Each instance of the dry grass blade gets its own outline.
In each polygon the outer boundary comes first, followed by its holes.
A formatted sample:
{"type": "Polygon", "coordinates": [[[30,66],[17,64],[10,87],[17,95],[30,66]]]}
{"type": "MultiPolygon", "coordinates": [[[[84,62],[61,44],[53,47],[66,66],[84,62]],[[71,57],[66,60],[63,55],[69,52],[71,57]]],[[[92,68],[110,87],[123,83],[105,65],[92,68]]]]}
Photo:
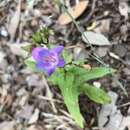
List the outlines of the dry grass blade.
{"type": "MultiPolygon", "coordinates": [[[[68,10],[71,15],[74,19],[78,18],[85,10],[87,8],[88,2],[89,1],[82,1],[80,2],[76,5],[69,9],[68,10]]],[[[65,25],[71,22],[72,22],[72,20],[70,16],[65,12],[66,13],[61,14],[58,19],[58,23],[62,25],[65,25]]]]}
{"type": "Polygon", "coordinates": [[[65,115],[66,116],[62,115],[57,115],[49,113],[42,112],[42,114],[44,117],[45,118],[44,121],[46,125],[44,126],[48,129],[52,129],[59,130],[63,129],[64,130],[73,130],[74,128],[73,127],[77,128],[77,130],[81,130],[79,129],[78,129],[74,121],[69,117],[65,115]]]}
{"type": "Polygon", "coordinates": [[[46,95],[48,98],[49,100],[50,98],[50,102],[52,106],[53,111],[56,113],[57,113],[57,108],[56,110],[55,104],[53,99],[53,95],[50,89],[44,76],[43,77],[44,84],[46,88],[46,95]]]}
{"type": "Polygon", "coordinates": [[[58,103],[63,103],[63,102],[57,99],[51,99],[45,96],[38,95],[38,98],[43,100],[50,101],[51,100],[58,103]]]}
{"type": "Polygon", "coordinates": [[[10,41],[12,42],[13,41],[18,27],[20,19],[21,9],[21,0],[19,0],[18,3],[17,8],[9,24],[8,31],[10,35],[10,41]]]}

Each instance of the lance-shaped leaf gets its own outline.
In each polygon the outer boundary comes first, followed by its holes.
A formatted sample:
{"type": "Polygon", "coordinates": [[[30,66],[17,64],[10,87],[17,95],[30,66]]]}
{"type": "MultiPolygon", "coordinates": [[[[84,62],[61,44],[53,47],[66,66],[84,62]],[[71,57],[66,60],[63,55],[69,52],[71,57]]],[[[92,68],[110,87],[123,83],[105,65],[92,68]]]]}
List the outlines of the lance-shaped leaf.
{"type": "Polygon", "coordinates": [[[111,100],[108,94],[102,89],[96,87],[86,83],[80,86],[80,91],[85,94],[92,100],[96,102],[101,104],[105,104],[110,103],[111,100]]]}
{"type": "Polygon", "coordinates": [[[66,105],[68,110],[70,113],[72,117],[81,128],[83,128],[84,119],[83,118],[80,112],[79,104],[78,101],[78,97],[80,93],[79,92],[77,88],[74,84],[74,75],[71,73],[67,73],[66,75],[65,84],[62,88],[61,90],[62,92],[63,98],[64,96],[64,101],[66,105]]]}
{"type": "Polygon", "coordinates": [[[94,67],[90,70],[85,70],[87,69],[76,66],[70,66],[68,69],[68,71],[74,73],[76,78],[75,82],[77,82],[76,85],[79,85],[86,81],[88,81],[94,79],[100,78],[108,74],[111,74],[115,72],[115,70],[111,68],[101,67],[94,67]]]}
{"type": "Polygon", "coordinates": [[[56,69],[58,70],[54,73],[53,73],[51,77],[49,77],[49,82],[50,80],[53,84],[58,85],[62,93],[64,100],[64,101],[66,105],[68,110],[72,117],[78,125],[82,128],[83,128],[84,119],[83,118],[80,112],[80,110],[78,102],[78,97],[80,93],[79,93],[78,89],[74,83],[74,78],[75,78],[73,73],[68,73],[70,72],[64,73],[64,70],[62,69],[56,69]]]}
{"type": "Polygon", "coordinates": [[[92,69],[87,71],[86,74],[81,76],[81,79],[84,80],[88,81],[94,79],[100,78],[108,74],[111,74],[115,72],[115,70],[111,68],[103,67],[96,67],[92,68],[92,69]]]}

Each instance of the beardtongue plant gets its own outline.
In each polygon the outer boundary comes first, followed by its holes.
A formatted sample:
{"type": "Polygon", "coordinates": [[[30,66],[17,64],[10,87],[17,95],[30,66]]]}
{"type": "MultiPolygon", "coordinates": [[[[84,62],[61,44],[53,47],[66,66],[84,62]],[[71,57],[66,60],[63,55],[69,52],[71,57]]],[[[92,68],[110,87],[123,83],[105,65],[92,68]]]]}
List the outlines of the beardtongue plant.
{"type": "Polygon", "coordinates": [[[92,85],[87,83],[88,81],[100,78],[108,74],[114,73],[115,70],[111,69],[112,68],[100,67],[92,67],[92,69],[87,69],[83,67],[83,64],[85,64],[85,62],[78,61],[74,61],[71,54],[68,54],[67,50],[62,46],[61,45],[57,45],[54,47],[50,47],[52,46],[49,42],[49,36],[52,31],[47,28],[45,28],[33,34],[33,41],[34,43],[30,46],[31,45],[22,48],[27,51],[29,53],[29,57],[25,60],[26,65],[33,70],[43,74],[44,75],[46,75],[48,82],[49,82],[56,86],[60,88],[62,94],[67,108],[71,116],[80,127],[83,128],[84,126],[84,119],[80,111],[78,100],[79,95],[84,94],[88,96],[91,100],[97,103],[104,104],[106,104],[110,102],[110,98],[104,90],[100,88],[98,88],[92,85]],[[43,47],[43,43],[46,44],[46,47],[43,47]]]}

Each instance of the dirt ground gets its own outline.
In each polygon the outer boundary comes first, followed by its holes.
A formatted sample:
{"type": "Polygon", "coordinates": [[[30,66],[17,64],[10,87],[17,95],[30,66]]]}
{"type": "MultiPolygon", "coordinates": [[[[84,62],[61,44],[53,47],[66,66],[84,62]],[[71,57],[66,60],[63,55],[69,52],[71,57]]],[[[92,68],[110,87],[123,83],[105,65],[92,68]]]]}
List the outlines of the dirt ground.
{"type": "MultiPolygon", "coordinates": [[[[67,47],[71,46],[70,53],[72,53],[74,58],[76,59],[80,58],[87,59],[91,66],[98,66],[101,64],[91,56],[92,52],[91,48],[84,42],[82,40],[80,32],[77,29],[73,22],[66,25],[61,25],[58,23],[58,19],[62,12],[62,10],[60,6],[56,4],[56,0],[34,0],[33,7],[28,6],[26,0],[0,0],[0,130],[80,130],[70,117],[67,111],[59,91],[56,87],[49,85],[57,112],[55,113],[48,95],[49,90],[47,90],[48,82],[42,80],[39,74],[34,73],[27,69],[24,63],[24,55],[21,50],[20,46],[27,43],[31,43],[31,35],[41,27],[46,26],[54,30],[55,34],[49,39],[56,44],[62,44],[67,47]]],[[[116,74],[113,76],[108,76],[96,81],[103,86],[106,91],[114,91],[119,96],[116,102],[116,106],[123,116],[128,116],[129,105],[130,97],[129,98],[130,92],[130,0],[90,0],[87,7],[77,20],[82,31],[87,31],[91,27],[93,31],[104,34],[110,42],[112,44],[108,46],[93,45],[94,51],[104,62],[117,70],[116,74]],[[128,92],[128,96],[126,96],[124,91],[128,92]],[[97,26],[93,26],[96,21],[97,26]]],[[[98,130],[98,116],[102,107],[102,106],[89,100],[86,96],[82,95],[79,102],[81,111],[85,119],[85,130],[98,130]]],[[[68,0],[68,2],[70,7],[76,4],[76,0],[68,0]]],[[[130,123],[124,128],[129,129],[130,123]]],[[[102,130],[111,130],[105,128],[102,130]]]]}

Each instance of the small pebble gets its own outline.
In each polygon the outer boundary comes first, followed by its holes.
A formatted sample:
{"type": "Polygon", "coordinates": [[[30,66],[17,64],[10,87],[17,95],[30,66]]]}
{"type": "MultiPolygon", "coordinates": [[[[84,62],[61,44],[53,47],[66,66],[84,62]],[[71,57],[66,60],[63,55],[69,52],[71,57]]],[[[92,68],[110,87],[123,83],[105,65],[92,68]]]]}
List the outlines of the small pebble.
{"type": "Polygon", "coordinates": [[[6,37],[8,36],[8,34],[7,30],[3,27],[0,29],[1,31],[0,32],[1,36],[6,37]]]}
{"type": "Polygon", "coordinates": [[[101,87],[101,83],[96,81],[94,82],[93,83],[93,84],[95,87],[100,88],[101,87]]]}
{"type": "Polygon", "coordinates": [[[109,11],[105,11],[104,14],[106,17],[110,12],[109,11]]]}

